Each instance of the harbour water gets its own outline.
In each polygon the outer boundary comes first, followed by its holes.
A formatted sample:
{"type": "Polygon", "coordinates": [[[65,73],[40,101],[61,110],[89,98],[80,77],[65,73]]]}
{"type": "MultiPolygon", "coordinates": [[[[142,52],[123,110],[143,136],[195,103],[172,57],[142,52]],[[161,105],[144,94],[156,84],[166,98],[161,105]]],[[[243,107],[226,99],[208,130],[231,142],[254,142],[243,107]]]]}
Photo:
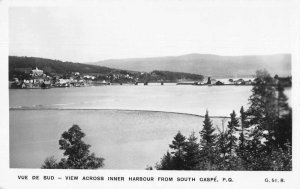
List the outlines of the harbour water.
{"type": "MultiPolygon", "coordinates": [[[[195,115],[204,115],[207,109],[211,116],[218,116],[218,118],[213,118],[213,124],[221,130],[222,120],[227,121],[219,116],[228,116],[234,109],[238,113],[241,106],[247,107],[251,90],[251,86],[178,86],[174,85],[154,86],[110,86],[75,88],[55,88],[47,90],[9,90],[10,116],[10,168],[40,168],[46,157],[53,155],[58,159],[62,158],[62,153],[59,149],[58,141],[62,133],[74,124],[78,124],[86,135],[85,142],[92,145],[91,150],[97,155],[105,158],[105,169],[145,169],[147,165],[153,166],[165,153],[174,136],[179,130],[187,137],[193,130],[197,136],[202,127],[203,118],[195,115]]],[[[287,90],[286,93],[289,98],[291,91],[287,90]]]]}

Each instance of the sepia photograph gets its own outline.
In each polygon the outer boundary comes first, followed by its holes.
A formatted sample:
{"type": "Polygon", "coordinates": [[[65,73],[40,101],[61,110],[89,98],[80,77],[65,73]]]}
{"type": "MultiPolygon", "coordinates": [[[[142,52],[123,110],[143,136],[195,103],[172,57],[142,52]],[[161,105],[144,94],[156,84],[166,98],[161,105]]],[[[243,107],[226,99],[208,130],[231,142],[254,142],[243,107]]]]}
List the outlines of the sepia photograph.
{"type": "Polygon", "coordinates": [[[300,23],[296,21],[299,3],[276,0],[256,1],[228,1],[160,0],[124,1],[91,0],[87,2],[76,0],[65,3],[42,3],[36,0],[18,1],[0,1],[3,18],[0,18],[1,33],[0,46],[2,66],[1,114],[5,118],[1,119],[0,168],[5,171],[0,175],[0,188],[39,187],[45,184],[62,184],[68,188],[75,188],[91,186],[108,187],[137,187],[136,182],[149,188],[156,187],[176,186],[180,183],[193,188],[205,186],[231,188],[242,186],[249,188],[289,188],[299,182],[296,178],[299,173],[299,131],[297,127],[300,104],[297,98],[299,94],[299,65],[300,23]],[[9,178],[5,182],[1,180],[5,177],[9,178]],[[6,19],[6,25],[1,21],[6,19]]]}

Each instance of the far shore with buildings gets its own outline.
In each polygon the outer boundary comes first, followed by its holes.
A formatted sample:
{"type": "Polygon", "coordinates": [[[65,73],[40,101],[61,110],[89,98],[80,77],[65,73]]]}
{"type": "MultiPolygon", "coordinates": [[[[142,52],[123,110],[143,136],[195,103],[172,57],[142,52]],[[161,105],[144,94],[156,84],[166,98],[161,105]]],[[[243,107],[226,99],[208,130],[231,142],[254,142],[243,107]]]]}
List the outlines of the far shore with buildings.
{"type": "MultiPolygon", "coordinates": [[[[188,85],[207,86],[211,86],[234,85],[243,86],[252,85],[255,78],[236,78],[218,79],[207,77],[200,81],[193,81],[189,80],[181,79],[175,82],[161,79],[157,79],[155,72],[151,73],[149,79],[141,81],[136,75],[132,75],[127,73],[111,73],[101,77],[91,74],[83,74],[79,72],[73,72],[67,75],[61,75],[57,74],[53,75],[48,75],[42,70],[36,67],[36,68],[31,70],[29,69],[23,70],[27,75],[26,79],[23,79],[16,77],[9,81],[9,88],[14,89],[44,89],[64,87],[83,87],[90,86],[113,85],[120,85],[127,84],[136,85],[140,84],[147,85],[153,83],[160,83],[162,86],[166,83],[175,83],[178,85],[188,85]],[[151,78],[156,78],[155,80],[151,80],[151,78]]],[[[275,77],[282,85],[287,86],[291,86],[292,82],[291,77],[287,77],[281,78],[276,75],[275,77]]]]}

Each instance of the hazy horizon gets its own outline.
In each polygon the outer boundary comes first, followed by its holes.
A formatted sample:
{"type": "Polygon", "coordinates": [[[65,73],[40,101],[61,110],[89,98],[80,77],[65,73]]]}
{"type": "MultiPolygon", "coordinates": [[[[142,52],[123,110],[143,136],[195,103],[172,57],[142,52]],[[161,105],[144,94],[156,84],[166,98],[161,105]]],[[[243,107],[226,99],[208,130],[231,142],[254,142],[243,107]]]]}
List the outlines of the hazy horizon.
{"type": "Polygon", "coordinates": [[[284,52],[280,53],[275,53],[265,54],[261,54],[237,55],[225,55],[206,53],[191,53],[176,55],[161,56],[143,57],[137,57],[119,58],[101,59],[100,60],[83,62],[74,61],[59,59],[48,57],[40,57],[28,55],[19,55],[9,54],[9,56],[22,57],[30,57],[46,59],[58,60],[64,62],[68,62],[79,63],[88,64],[98,62],[114,60],[122,60],[139,59],[143,59],[160,58],[175,57],[179,57],[193,55],[206,55],[211,56],[230,57],[239,57],[258,56],[263,56],[282,55],[292,55],[292,53],[284,52]]]}

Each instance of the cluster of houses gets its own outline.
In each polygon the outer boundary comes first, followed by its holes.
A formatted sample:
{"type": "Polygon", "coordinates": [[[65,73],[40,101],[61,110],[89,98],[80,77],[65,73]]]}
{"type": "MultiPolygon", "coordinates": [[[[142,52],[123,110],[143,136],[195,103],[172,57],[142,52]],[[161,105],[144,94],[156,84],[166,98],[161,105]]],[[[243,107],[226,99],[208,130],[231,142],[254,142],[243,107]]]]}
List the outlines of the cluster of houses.
{"type": "Polygon", "coordinates": [[[10,82],[10,88],[27,88],[31,89],[40,88],[63,87],[79,87],[88,85],[89,81],[95,79],[95,76],[86,75],[80,76],[80,72],[76,72],[72,73],[70,77],[62,77],[57,75],[53,76],[46,75],[43,70],[36,68],[32,70],[31,71],[29,79],[25,79],[21,80],[18,78],[13,78],[13,81],[10,82]]]}
{"type": "Polygon", "coordinates": [[[134,76],[132,76],[128,74],[114,73],[112,74],[108,74],[110,75],[106,76],[108,80],[113,80],[111,81],[123,79],[129,80],[133,80],[135,79],[134,76]]]}
{"type": "Polygon", "coordinates": [[[25,79],[21,80],[18,78],[13,78],[13,80],[14,81],[10,82],[10,87],[13,88],[38,88],[50,86],[52,78],[44,73],[43,70],[41,70],[37,68],[36,68],[32,70],[31,69],[30,79],[25,79]]]}
{"type": "Polygon", "coordinates": [[[254,80],[254,78],[247,78],[241,79],[243,78],[237,79],[220,79],[218,80],[210,77],[206,77],[202,82],[195,82],[192,84],[197,85],[252,85],[254,80]]]}
{"type": "Polygon", "coordinates": [[[74,72],[65,75],[53,74],[51,76],[44,73],[44,71],[37,68],[30,70],[26,69],[27,72],[23,72],[29,76],[27,79],[20,79],[16,77],[9,83],[10,88],[20,88],[31,89],[40,88],[63,87],[80,87],[94,85],[109,85],[112,83],[110,82],[119,83],[127,82],[132,83],[136,83],[138,79],[138,76],[128,73],[112,72],[108,74],[100,75],[98,74],[97,76],[90,74],[81,74],[78,72],[74,72]]]}
{"type": "Polygon", "coordinates": [[[234,85],[252,85],[254,81],[254,78],[243,78],[237,79],[236,80],[232,79],[217,81],[216,84],[216,85],[220,84],[223,85],[221,84],[234,85]]]}
{"type": "MultiPolygon", "coordinates": [[[[201,82],[195,82],[192,84],[197,85],[253,85],[255,78],[248,78],[230,79],[219,79],[219,80],[212,78],[208,77],[201,82]]],[[[275,75],[274,80],[274,85],[278,85],[279,84],[285,87],[289,87],[292,86],[292,77],[280,77],[277,75],[275,75]]]]}

